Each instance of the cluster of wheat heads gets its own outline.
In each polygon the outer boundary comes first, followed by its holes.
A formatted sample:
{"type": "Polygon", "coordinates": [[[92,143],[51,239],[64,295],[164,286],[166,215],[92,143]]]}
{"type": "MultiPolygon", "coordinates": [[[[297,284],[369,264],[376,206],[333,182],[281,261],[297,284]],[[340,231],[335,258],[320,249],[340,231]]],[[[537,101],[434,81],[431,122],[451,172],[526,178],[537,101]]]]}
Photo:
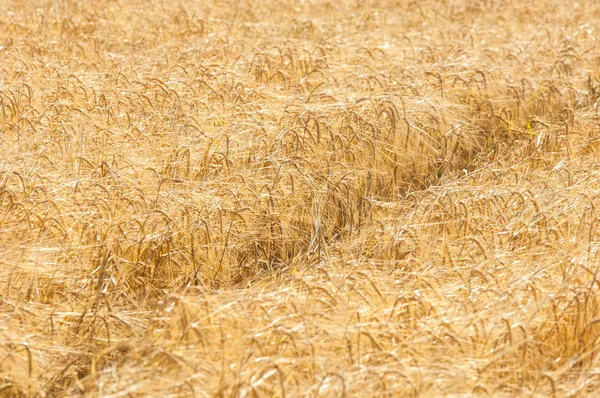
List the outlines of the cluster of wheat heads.
{"type": "Polygon", "coordinates": [[[556,1],[280,1],[181,2],[117,0],[103,3],[35,0],[0,3],[0,394],[11,396],[314,396],[483,394],[586,395],[600,386],[598,271],[599,224],[596,205],[600,187],[597,171],[600,87],[600,5],[590,0],[571,5],[556,1]]]}

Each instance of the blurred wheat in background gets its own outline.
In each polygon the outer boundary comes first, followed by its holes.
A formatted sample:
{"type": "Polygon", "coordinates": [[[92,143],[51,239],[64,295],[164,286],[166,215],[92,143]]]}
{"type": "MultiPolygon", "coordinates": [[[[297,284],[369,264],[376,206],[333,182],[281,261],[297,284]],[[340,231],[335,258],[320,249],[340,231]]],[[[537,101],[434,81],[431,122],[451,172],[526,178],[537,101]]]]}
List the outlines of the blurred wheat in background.
{"type": "Polygon", "coordinates": [[[585,0],[574,3],[555,0],[337,1],[166,1],[116,0],[103,2],[6,0],[0,2],[0,395],[12,397],[89,396],[107,397],[298,396],[412,396],[469,395],[584,396],[600,392],[600,209],[600,117],[600,2],[585,0]]]}

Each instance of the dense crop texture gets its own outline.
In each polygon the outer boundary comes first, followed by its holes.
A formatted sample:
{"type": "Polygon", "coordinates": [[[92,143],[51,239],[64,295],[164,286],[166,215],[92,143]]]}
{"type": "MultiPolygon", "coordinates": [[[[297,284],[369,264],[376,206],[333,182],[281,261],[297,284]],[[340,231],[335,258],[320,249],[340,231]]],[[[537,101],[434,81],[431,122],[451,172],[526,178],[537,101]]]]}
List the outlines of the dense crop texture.
{"type": "Polygon", "coordinates": [[[584,396],[600,392],[600,167],[600,3],[594,0],[286,1],[80,1],[4,0],[0,2],[0,395],[15,397],[74,396],[249,396],[385,396],[394,397],[474,394],[584,396]]]}

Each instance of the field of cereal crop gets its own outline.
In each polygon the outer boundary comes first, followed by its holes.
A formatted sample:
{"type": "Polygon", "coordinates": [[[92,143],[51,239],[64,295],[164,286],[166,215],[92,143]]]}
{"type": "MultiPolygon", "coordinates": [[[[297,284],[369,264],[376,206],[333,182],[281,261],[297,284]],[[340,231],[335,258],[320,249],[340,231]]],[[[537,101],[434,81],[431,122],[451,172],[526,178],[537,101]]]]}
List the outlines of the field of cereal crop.
{"type": "Polygon", "coordinates": [[[555,0],[364,0],[150,1],[0,0],[0,395],[11,397],[89,396],[94,397],[240,397],[587,396],[600,392],[600,3],[594,0],[571,2],[555,0]]]}

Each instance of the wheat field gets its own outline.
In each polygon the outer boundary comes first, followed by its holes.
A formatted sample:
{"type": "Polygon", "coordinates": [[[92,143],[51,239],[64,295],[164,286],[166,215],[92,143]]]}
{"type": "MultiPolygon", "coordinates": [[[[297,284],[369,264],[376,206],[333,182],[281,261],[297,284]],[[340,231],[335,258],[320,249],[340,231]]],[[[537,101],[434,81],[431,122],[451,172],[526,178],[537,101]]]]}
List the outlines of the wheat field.
{"type": "Polygon", "coordinates": [[[600,5],[597,1],[519,0],[356,0],[102,1],[0,0],[0,395],[10,397],[287,397],[588,396],[600,393],[600,44],[600,5]]]}

